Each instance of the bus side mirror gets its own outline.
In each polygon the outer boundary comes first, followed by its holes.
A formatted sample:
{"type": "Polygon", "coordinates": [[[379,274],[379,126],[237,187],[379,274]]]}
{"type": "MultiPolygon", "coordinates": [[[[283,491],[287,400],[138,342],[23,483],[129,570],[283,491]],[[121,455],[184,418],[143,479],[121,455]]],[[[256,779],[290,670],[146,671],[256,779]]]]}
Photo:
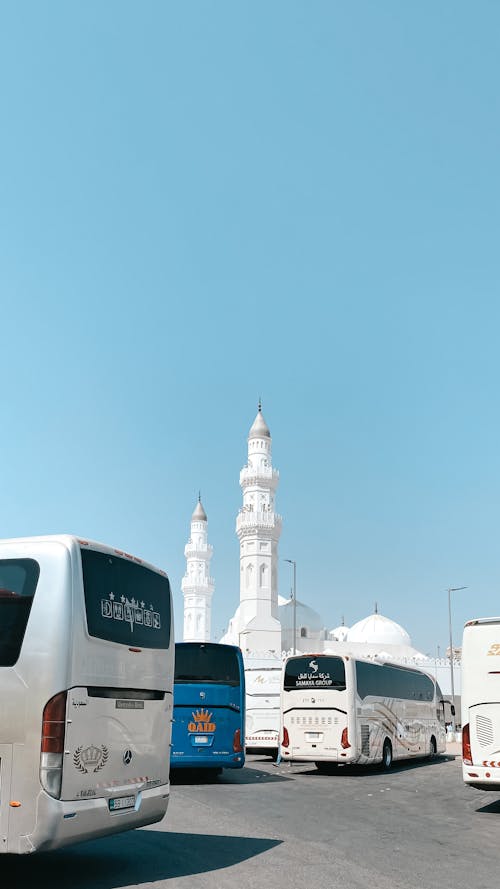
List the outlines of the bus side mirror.
{"type": "Polygon", "coordinates": [[[452,703],[450,707],[451,713],[451,715],[454,716],[455,714],[455,707],[452,703]]]}

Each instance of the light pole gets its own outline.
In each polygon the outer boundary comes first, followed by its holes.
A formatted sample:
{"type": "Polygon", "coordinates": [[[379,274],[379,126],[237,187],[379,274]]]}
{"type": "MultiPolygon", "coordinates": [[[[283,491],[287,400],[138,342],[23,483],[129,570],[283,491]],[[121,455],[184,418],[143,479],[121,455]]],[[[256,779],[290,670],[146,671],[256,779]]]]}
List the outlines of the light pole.
{"type": "Polygon", "coordinates": [[[448,604],[449,626],[450,654],[450,665],[451,687],[451,691],[453,708],[451,716],[452,718],[452,730],[454,733],[456,728],[455,713],[455,699],[454,682],[453,659],[452,621],[451,614],[451,593],[457,591],[466,589],[466,586],[462,586],[457,588],[448,588],[448,604]]]}
{"type": "Polygon", "coordinates": [[[284,561],[290,563],[293,567],[293,654],[296,654],[296,560],[285,559],[284,561]]]}

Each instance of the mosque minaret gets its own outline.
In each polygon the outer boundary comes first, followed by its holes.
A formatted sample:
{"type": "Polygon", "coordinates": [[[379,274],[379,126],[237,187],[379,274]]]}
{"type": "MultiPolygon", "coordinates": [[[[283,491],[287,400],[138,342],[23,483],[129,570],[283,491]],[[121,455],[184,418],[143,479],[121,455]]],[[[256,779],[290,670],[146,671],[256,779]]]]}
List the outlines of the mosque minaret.
{"type": "Polygon", "coordinates": [[[240,601],[238,618],[239,642],[243,654],[271,652],[276,655],[281,653],[281,627],[278,617],[278,543],[281,532],[282,519],[275,511],[275,494],[279,479],[279,472],[272,467],[271,434],[262,414],[261,404],[259,400],[258,412],[248,435],[248,454],[247,463],[240,472],[240,484],[243,494],[243,505],[238,514],[236,522],[236,531],[240,545],[240,601]]]}
{"type": "Polygon", "coordinates": [[[184,552],[186,559],[186,573],[182,579],[181,586],[184,598],[184,630],[183,637],[184,641],[210,641],[211,633],[211,604],[214,587],[214,582],[209,572],[213,549],[208,543],[207,524],[207,517],[199,496],[198,501],[191,517],[191,528],[190,537],[185,547],[184,552]]]}

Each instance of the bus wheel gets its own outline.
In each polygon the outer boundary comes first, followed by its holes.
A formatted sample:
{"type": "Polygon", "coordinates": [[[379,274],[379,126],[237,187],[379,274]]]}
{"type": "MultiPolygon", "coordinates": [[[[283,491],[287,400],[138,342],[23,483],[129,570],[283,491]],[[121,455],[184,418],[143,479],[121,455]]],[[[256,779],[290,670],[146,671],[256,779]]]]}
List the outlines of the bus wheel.
{"type": "Polygon", "coordinates": [[[430,740],[430,744],[429,759],[433,759],[436,757],[437,753],[437,745],[436,740],[434,736],[432,736],[430,740]]]}
{"type": "Polygon", "coordinates": [[[393,756],[392,745],[389,739],[386,738],[383,745],[382,762],[382,767],[385,772],[390,769],[392,765],[393,760],[393,756]]]}

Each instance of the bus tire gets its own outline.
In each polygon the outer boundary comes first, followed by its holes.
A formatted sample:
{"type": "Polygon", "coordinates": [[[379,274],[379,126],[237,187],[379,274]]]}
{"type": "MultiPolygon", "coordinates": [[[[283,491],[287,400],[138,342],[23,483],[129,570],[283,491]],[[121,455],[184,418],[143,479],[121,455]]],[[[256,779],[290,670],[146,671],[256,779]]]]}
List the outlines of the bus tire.
{"type": "Polygon", "coordinates": [[[437,754],[437,744],[436,740],[434,736],[431,736],[430,742],[429,759],[432,759],[431,760],[435,758],[437,754]]]}
{"type": "Polygon", "coordinates": [[[393,760],[393,753],[391,741],[387,738],[383,742],[382,761],[381,766],[384,771],[390,770],[393,760]]]}

